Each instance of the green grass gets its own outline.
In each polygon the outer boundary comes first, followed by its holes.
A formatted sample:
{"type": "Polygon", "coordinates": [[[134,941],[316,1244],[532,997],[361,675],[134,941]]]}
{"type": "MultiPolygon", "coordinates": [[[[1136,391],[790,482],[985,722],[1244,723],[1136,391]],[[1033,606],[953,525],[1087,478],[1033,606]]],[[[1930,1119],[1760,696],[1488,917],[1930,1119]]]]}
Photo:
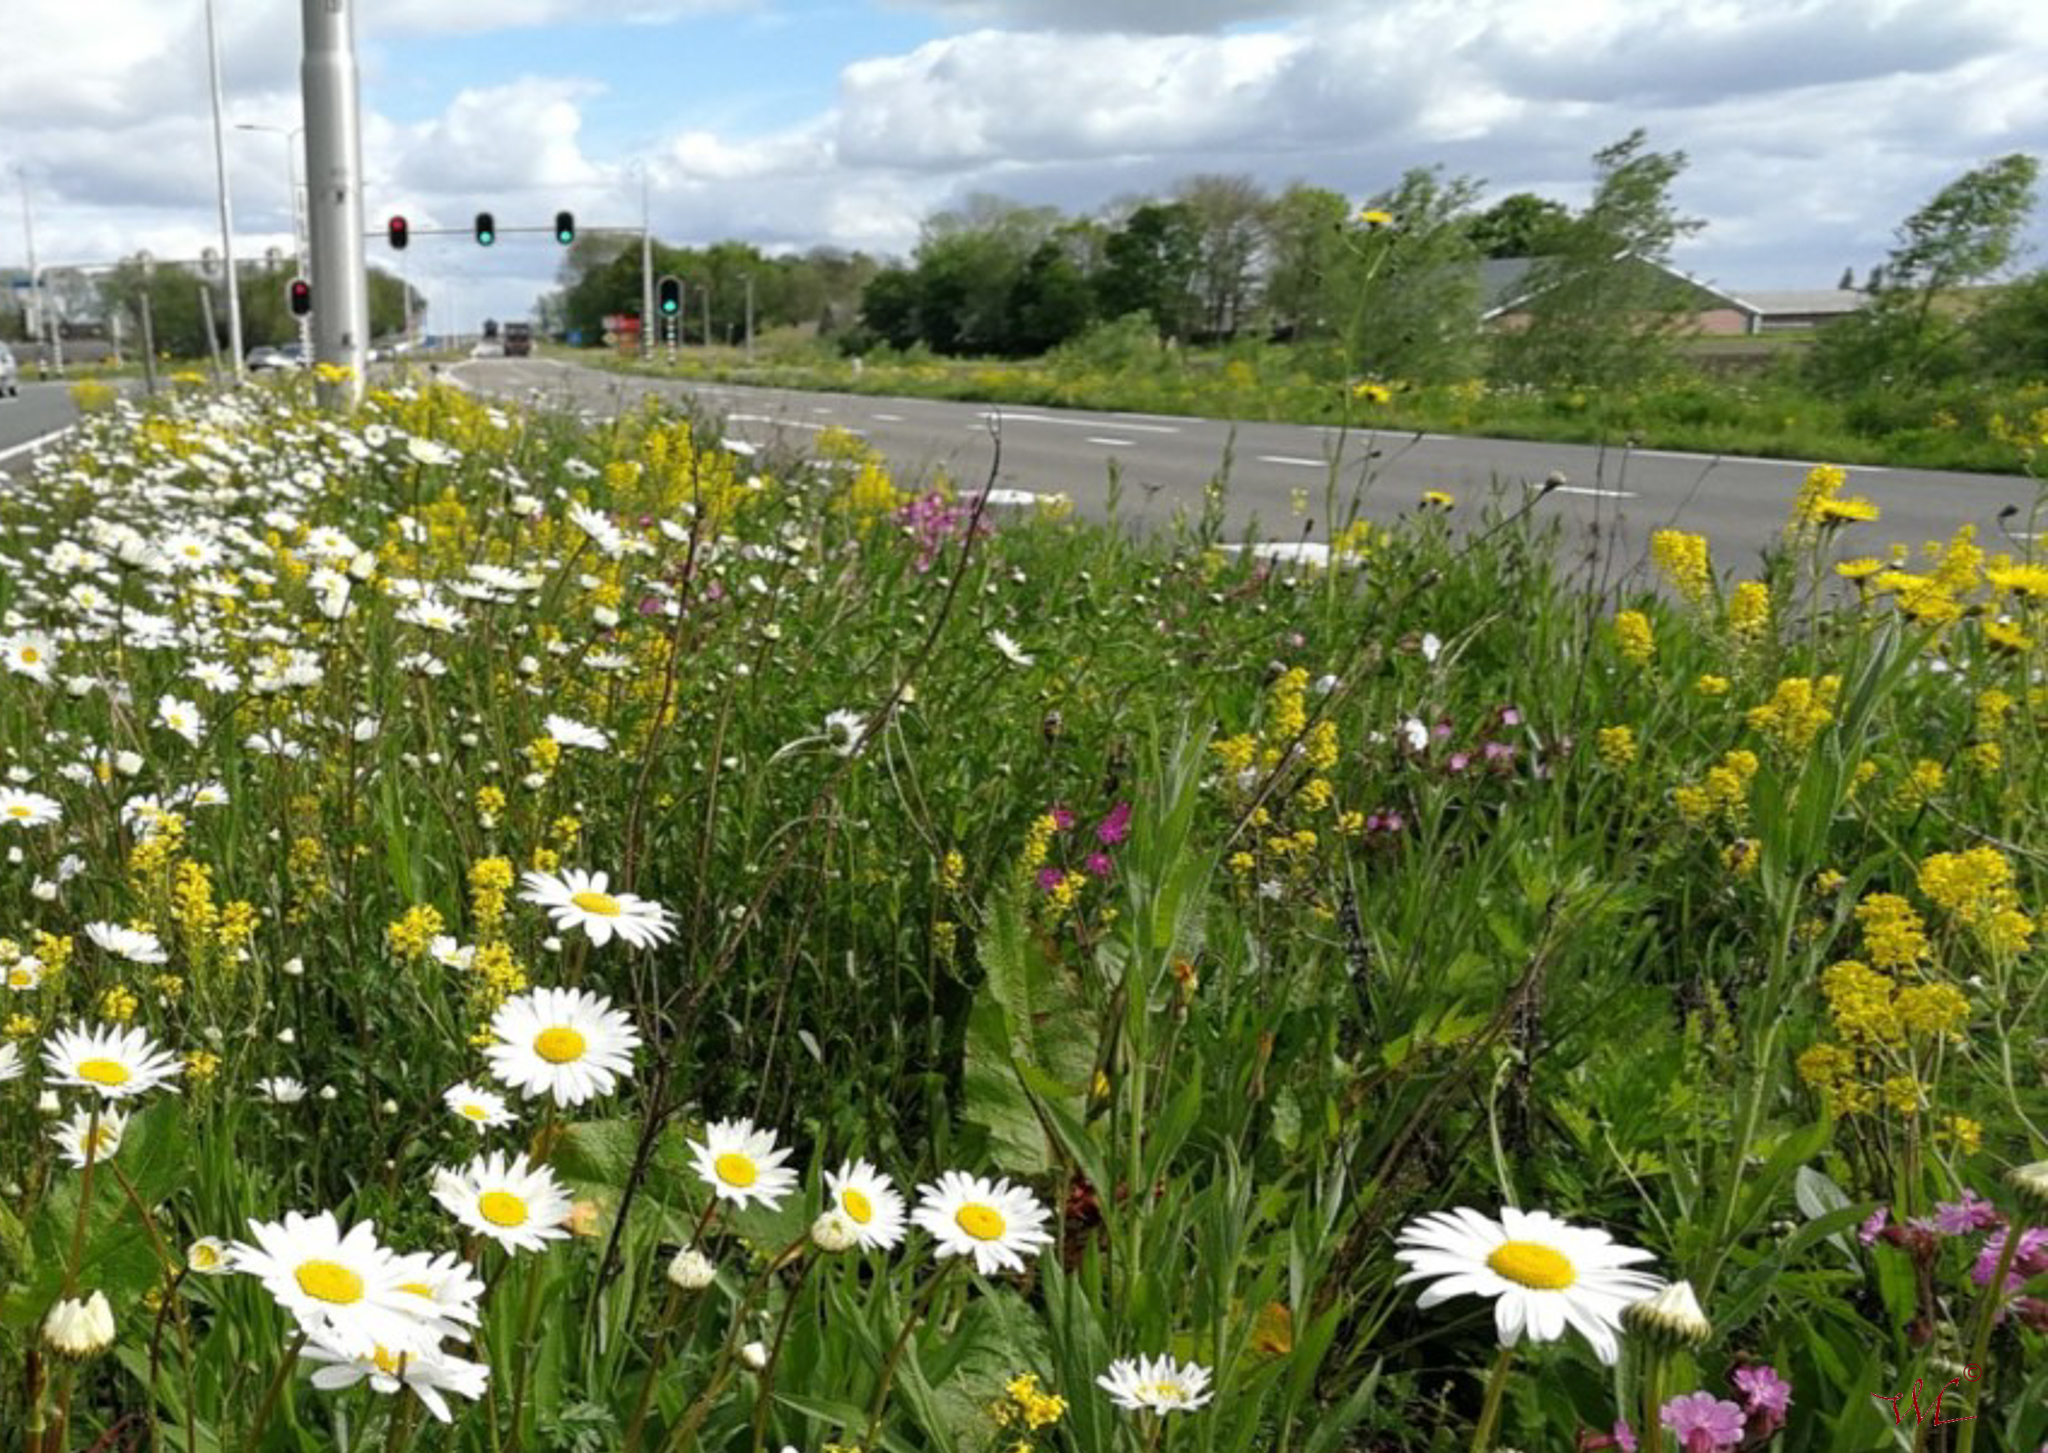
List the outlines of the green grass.
{"type": "MultiPolygon", "coordinates": [[[[1729,1395],[1733,1367],[1767,1361],[1794,1383],[1788,1450],[1876,1447],[1887,1393],[1941,1380],[1977,1330],[1979,1231],[1910,1250],[1852,1234],[1875,1206],[1918,1217],[1970,1190],[2024,1216],[2001,1172],[2043,1155],[2042,1004],[2038,912],[2044,764],[2036,645],[2009,653],[1986,630],[2000,609],[2038,637],[2037,608],[1952,545],[1939,583],[1834,603],[1819,542],[1785,551],[1758,583],[1683,583],[1641,601],[1655,645],[1636,652],[1528,515],[1494,504],[1464,533],[1433,513],[1351,537],[1362,567],[1297,572],[1225,548],[1222,508],[1142,536],[1044,508],[975,518],[967,501],[906,500],[855,440],[825,435],[823,457],[731,458],[688,420],[650,409],[595,429],[446,391],[382,393],[353,421],[319,419],[296,381],[229,400],[183,393],[148,417],[98,415],[0,506],[10,662],[30,631],[52,679],[5,675],[0,752],[62,821],[0,830],[22,855],[0,868],[13,946],[51,971],[7,1001],[25,1072],[0,1085],[0,1429],[70,1417],[64,1452],[143,1433],[164,1449],[1013,1449],[1150,1453],[1166,1429],[1115,1409],[1094,1382],[1113,1358],[1171,1352],[1214,1373],[1214,1401],[1166,1420],[1181,1450],[1425,1449],[1468,1441],[1495,1350],[1491,1308],[1468,1296],[1423,1310],[1392,1256],[1394,1233],[1422,1213],[1515,1205],[1602,1227],[1696,1289],[1713,1334],[1662,1372],[1664,1391],[1729,1395]],[[386,1245],[464,1256],[487,1285],[478,1337],[448,1349],[489,1368],[489,1398],[454,1397],[446,1427],[408,1397],[318,1389],[288,1361],[294,1322],[253,1277],[187,1273],[187,1246],[294,1210],[373,1220],[386,1245]],[[909,1195],[948,1169],[1016,1180],[1046,1209],[1050,1243],[987,1277],[938,1260],[924,1231],[890,1254],[809,1249],[826,1171],[868,1158],[909,1195]],[[492,1084],[477,1038],[514,980],[604,995],[645,1041],[613,1091],[571,1107],[511,1096],[512,1125],[480,1134],[439,1099],[458,1080],[492,1084]],[[54,1154],[39,1055],[54,1030],[114,1013],[190,1061],[177,1093],[154,1092],[91,1181],[54,1154]],[[432,1189],[482,1148],[532,1153],[575,1200],[572,1236],[513,1254],[460,1225],[432,1189]],[[673,915],[669,940],[645,952],[556,926],[507,879],[530,868],[594,870],[673,915]],[[717,1208],[688,1148],[713,1120],[744,1116],[777,1133],[798,1183],[778,1207],[717,1208]],[[82,1365],[47,1356],[37,1330],[60,1295],[106,1294],[117,1341],[82,1365]],[[1829,966],[1897,954],[1864,905],[1896,893],[1926,937],[1875,1005],[1829,966]],[[149,924],[166,961],[135,964],[87,935],[89,923],[149,924]],[[122,526],[161,548],[196,533],[222,554],[199,571],[150,563],[122,526]],[[710,1288],[672,1289],[663,1267],[693,1242],[720,1268],[710,1288]],[[1017,1426],[1021,1373],[1066,1404],[1043,1428],[1017,1426]],[[480,565],[533,577],[488,602],[455,594],[480,565]],[[548,746],[550,713],[603,730],[607,747],[548,746]],[[195,743],[160,724],[170,694],[204,716],[195,743]],[[463,613],[448,632],[413,607],[422,587],[463,613]],[[270,1104],[257,1082],[297,1078],[305,1098],[270,1104]],[[240,677],[216,692],[188,674],[202,660],[240,677]]],[[[1522,1349],[1510,1370],[1501,1441],[1544,1448],[1641,1412],[1649,1344],[1632,1336],[1613,1370],[1575,1338],[1522,1349]]],[[[2042,1334],[2017,1317],[1986,1332],[1979,1446],[2032,1453],[2048,1431],[2042,1334]]]]}

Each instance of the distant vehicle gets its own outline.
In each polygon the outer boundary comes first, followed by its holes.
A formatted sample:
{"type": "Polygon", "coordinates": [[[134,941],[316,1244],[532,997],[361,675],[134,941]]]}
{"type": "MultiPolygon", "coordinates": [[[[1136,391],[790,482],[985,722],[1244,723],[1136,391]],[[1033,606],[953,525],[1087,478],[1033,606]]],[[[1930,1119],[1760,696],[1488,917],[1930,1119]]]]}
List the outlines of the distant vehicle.
{"type": "Polygon", "coordinates": [[[277,347],[259,346],[250,350],[247,356],[246,365],[249,371],[254,372],[285,369],[292,366],[277,347]]]}
{"type": "Polygon", "coordinates": [[[18,383],[19,375],[18,364],[13,353],[5,343],[0,343],[0,394],[9,397],[18,397],[19,389],[18,383]]]}
{"type": "Polygon", "coordinates": [[[506,350],[498,339],[491,337],[477,342],[471,349],[469,355],[472,359],[503,358],[506,350]]]}
{"type": "Polygon", "coordinates": [[[503,326],[502,335],[503,352],[506,357],[523,357],[532,355],[533,331],[531,325],[523,322],[508,322],[503,326]]]}

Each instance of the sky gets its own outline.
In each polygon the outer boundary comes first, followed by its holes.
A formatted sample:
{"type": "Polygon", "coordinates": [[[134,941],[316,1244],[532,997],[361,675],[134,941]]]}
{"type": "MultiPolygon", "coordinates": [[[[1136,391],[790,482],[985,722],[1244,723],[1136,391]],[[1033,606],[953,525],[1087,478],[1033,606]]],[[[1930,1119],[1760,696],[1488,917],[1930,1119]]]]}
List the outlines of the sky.
{"type": "MultiPolygon", "coordinates": [[[[1882,260],[1900,221],[1962,170],[2016,150],[2048,155],[2048,35],[2035,0],[623,0],[352,0],[361,62],[367,221],[465,228],[463,237],[417,237],[402,259],[438,327],[523,315],[554,280],[561,252],[550,236],[505,235],[487,252],[465,235],[477,210],[491,209],[500,227],[550,227],[555,210],[573,209],[582,229],[640,224],[643,181],[656,235],[678,245],[738,237],[774,251],[825,245],[907,255],[926,215],[978,191],[1082,214],[1200,173],[1248,174],[1272,190],[1301,179],[1363,199],[1419,164],[1482,180],[1489,198],[1526,189],[1579,205],[1590,193],[1592,153],[1642,126],[1653,148],[1688,155],[1673,197],[1707,225],[1676,252],[1680,265],[1731,290],[1826,286],[1882,260]]],[[[203,0],[0,0],[0,268],[25,259],[20,197],[25,181],[42,263],[188,257],[219,241],[203,0]]],[[[299,125],[300,0],[217,0],[229,127],[299,125]]],[[[228,131],[236,254],[291,248],[286,134],[228,131]]],[[[2048,224],[2035,220],[2033,265],[2048,264],[2048,224]]],[[[373,241],[372,263],[399,261],[373,241]]]]}

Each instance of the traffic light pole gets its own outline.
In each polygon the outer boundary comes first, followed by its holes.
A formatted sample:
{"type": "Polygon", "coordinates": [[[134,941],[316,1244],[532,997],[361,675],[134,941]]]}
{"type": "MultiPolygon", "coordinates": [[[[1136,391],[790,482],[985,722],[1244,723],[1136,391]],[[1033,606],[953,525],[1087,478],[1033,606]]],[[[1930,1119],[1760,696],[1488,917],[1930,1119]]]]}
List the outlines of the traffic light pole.
{"type": "Polygon", "coordinates": [[[348,370],[343,383],[319,385],[322,402],[330,407],[353,407],[361,401],[366,380],[369,316],[365,262],[358,73],[353,20],[354,0],[302,0],[304,47],[301,74],[307,150],[307,199],[313,293],[313,326],[315,361],[348,370]]]}

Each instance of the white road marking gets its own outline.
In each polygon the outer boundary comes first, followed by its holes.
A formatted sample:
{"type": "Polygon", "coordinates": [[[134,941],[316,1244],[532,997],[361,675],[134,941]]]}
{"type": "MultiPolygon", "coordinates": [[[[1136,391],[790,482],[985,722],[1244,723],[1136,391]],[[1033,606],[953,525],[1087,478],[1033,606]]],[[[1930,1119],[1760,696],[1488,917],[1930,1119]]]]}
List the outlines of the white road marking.
{"type": "Polygon", "coordinates": [[[876,413],[871,416],[873,420],[884,422],[904,422],[904,416],[891,413],[876,413]]]}
{"type": "Polygon", "coordinates": [[[1325,460],[1291,456],[1266,455],[1257,457],[1261,462],[1319,469],[1327,469],[1330,463],[1325,460]]]}
{"type": "Polygon", "coordinates": [[[986,493],[986,502],[991,505],[1029,506],[1036,503],[1044,497],[1033,492],[1006,488],[991,488],[986,493]]]}
{"type": "Polygon", "coordinates": [[[757,423],[821,432],[828,430],[833,430],[864,437],[864,431],[841,426],[748,413],[731,413],[726,416],[728,422],[757,423]]]}
{"type": "Polygon", "coordinates": [[[1606,490],[1590,487],[1566,485],[1559,485],[1550,487],[1549,493],[1567,494],[1606,499],[1631,499],[1637,497],[1632,491],[1606,490]]]}
{"type": "Polygon", "coordinates": [[[0,462],[31,452],[55,441],[70,433],[75,426],[66,426],[5,449],[0,449],[0,462]]]}
{"type": "MultiPolygon", "coordinates": [[[[1005,423],[1036,423],[1070,427],[1101,427],[1101,420],[1080,420],[1056,418],[1043,415],[990,410],[980,410],[979,417],[983,419],[999,418],[1005,423]]],[[[1180,428],[1163,425],[1147,425],[1125,422],[1122,426],[1134,431],[1167,434],[1181,433],[1180,428]]]]}
{"type": "Polygon", "coordinates": [[[813,414],[825,415],[833,412],[832,408],[824,406],[813,406],[811,410],[813,414]]]}
{"type": "Polygon", "coordinates": [[[1135,447],[1135,442],[1131,440],[1100,436],[1088,436],[1086,442],[1093,444],[1114,447],[1135,447]]]}

